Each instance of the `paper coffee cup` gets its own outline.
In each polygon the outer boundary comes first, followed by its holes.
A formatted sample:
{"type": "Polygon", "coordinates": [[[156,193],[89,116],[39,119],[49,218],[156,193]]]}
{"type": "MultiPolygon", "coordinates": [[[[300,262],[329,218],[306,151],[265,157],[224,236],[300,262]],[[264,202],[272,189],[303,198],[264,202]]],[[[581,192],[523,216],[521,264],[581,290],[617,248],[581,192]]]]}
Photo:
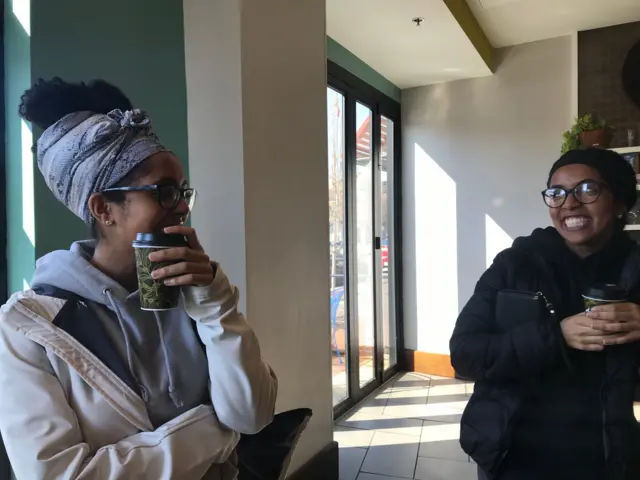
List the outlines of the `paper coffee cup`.
{"type": "Polygon", "coordinates": [[[142,310],[153,311],[163,311],[175,309],[179,306],[180,296],[180,287],[165,286],[164,280],[155,280],[152,276],[153,271],[178,262],[154,262],[149,259],[149,255],[156,251],[170,248],[183,247],[187,245],[185,237],[181,235],[177,235],[150,233],[139,233],[132,245],[135,251],[137,275],[138,279],[140,303],[142,310]]]}
{"type": "Polygon", "coordinates": [[[587,311],[596,306],[614,303],[621,303],[627,301],[627,295],[624,289],[621,288],[614,284],[604,284],[587,288],[582,295],[586,312],[587,311]]]}

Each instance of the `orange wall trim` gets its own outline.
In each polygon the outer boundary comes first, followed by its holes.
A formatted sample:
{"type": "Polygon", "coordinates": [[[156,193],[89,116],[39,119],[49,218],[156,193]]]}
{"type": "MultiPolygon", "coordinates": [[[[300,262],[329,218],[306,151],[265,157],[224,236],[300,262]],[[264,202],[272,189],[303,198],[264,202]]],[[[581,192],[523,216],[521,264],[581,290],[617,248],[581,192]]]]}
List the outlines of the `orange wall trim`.
{"type": "Polygon", "coordinates": [[[449,355],[430,353],[410,350],[406,349],[405,352],[406,370],[426,374],[436,375],[438,376],[454,378],[455,374],[454,370],[451,364],[449,355]]]}

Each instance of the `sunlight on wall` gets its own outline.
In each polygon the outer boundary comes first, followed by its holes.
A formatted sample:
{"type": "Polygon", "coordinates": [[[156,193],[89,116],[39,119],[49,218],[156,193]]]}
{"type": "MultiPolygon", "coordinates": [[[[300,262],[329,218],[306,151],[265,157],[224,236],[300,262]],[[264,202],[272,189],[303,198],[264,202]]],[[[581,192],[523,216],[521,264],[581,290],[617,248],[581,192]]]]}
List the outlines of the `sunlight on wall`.
{"type": "Polygon", "coordinates": [[[34,194],[34,161],[31,149],[33,142],[33,137],[30,126],[23,120],[21,120],[21,145],[22,167],[22,191],[23,223],[23,229],[31,243],[35,247],[35,217],[34,194]]]}
{"type": "Polygon", "coordinates": [[[486,238],[485,242],[486,248],[486,267],[489,268],[498,253],[512,246],[513,240],[489,215],[485,214],[485,234],[486,238]]]}
{"type": "Polygon", "coordinates": [[[30,36],[30,6],[31,0],[12,0],[12,11],[14,15],[21,25],[28,36],[30,36]]]}
{"type": "Polygon", "coordinates": [[[457,216],[456,193],[456,183],[419,145],[415,144],[415,170],[414,175],[415,203],[416,287],[417,296],[416,301],[418,350],[433,353],[449,354],[448,344],[458,313],[457,216]]]}

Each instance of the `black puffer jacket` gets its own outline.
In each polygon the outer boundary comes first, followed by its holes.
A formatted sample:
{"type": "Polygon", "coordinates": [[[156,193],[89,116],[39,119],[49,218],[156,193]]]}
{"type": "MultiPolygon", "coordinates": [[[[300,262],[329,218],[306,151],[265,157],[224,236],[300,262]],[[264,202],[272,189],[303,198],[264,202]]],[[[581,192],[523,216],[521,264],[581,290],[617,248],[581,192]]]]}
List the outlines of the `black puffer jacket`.
{"type": "Polygon", "coordinates": [[[570,349],[564,341],[559,324],[562,319],[583,311],[581,293],[586,286],[595,283],[616,283],[626,288],[632,301],[640,304],[640,254],[636,245],[621,231],[603,250],[583,260],[571,253],[555,229],[538,229],[529,237],[518,239],[511,248],[501,253],[479,281],[474,294],[459,316],[450,344],[452,364],[458,374],[476,380],[475,389],[461,421],[461,446],[495,480],[640,480],[640,430],[633,414],[633,398],[638,369],[639,343],[608,347],[602,352],[586,352],[570,349]],[[516,316],[498,327],[495,318],[496,296],[502,290],[541,292],[554,306],[555,314],[541,315],[539,320],[523,322],[516,316]]]}

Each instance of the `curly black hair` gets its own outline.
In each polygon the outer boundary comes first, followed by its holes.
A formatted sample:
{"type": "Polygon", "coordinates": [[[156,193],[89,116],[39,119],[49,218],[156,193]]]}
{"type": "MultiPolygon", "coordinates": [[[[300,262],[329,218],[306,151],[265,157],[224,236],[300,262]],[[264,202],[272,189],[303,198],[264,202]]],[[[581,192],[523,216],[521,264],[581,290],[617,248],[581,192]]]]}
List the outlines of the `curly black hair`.
{"type": "Polygon", "coordinates": [[[131,101],[120,89],[103,80],[94,80],[87,83],[83,82],[75,83],[66,82],[57,76],[49,80],[40,79],[22,95],[19,110],[19,116],[43,129],[47,128],[68,114],[81,111],[90,111],[94,113],[107,113],[114,109],[129,110],[133,108],[131,101]]]}

